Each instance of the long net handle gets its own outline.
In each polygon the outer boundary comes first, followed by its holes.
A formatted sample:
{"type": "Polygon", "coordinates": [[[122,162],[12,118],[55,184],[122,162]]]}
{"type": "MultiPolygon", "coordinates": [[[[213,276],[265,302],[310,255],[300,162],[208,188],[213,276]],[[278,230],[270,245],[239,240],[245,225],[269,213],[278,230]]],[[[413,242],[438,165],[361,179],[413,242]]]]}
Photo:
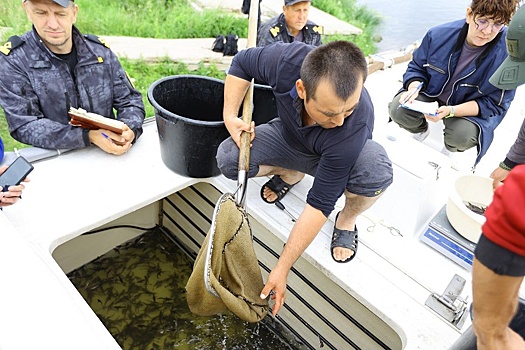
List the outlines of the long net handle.
{"type": "Polygon", "coordinates": [[[368,75],[369,75],[379,70],[383,70],[386,67],[390,68],[393,65],[408,61],[412,59],[413,53],[411,52],[401,56],[395,57],[391,59],[388,66],[385,62],[386,61],[375,61],[368,65],[368,75]]]}
{"type": "MultiPolygon", "coordinates": [[[[251,0],[249,15],[249,20],[247,44],[247,48],[255,47],[256,43],[257,32],[258,10],[259,0],[251,0]]],[[[251,134],[247,132],[243,132],[241,135],[241,144],[239,156],[239,163],[238,167],[239,171],[243,170],[248,172],[250,155],[250,142],[251,134]]],[[[254,82],[252,78],[250,86],[244,98],[243,104],[242,117],[243,121],[248,124],[251,124],[252,120],[253,106],[253,98],[254,82]]]]}

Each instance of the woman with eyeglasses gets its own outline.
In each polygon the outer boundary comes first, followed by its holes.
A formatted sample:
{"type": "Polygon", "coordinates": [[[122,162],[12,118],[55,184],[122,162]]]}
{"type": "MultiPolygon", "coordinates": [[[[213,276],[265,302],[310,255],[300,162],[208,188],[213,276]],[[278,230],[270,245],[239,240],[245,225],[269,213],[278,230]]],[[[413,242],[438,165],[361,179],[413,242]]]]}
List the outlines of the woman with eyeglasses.
{"type": "MultiPolygon", "coordinates": [[[[466,18],[440,25],[430,29],[424,37],[419,48],[415,52],[403,77],[403,85],[389,105],[389,117],[402,128],[412,133],[415,139],[422,142],[429,134],[428,122],[444,121],[444,144],[442,152],[450,156],[455,152],[462,152],[473,147],[477,146],[477,157],[468,167],[474,168],[489,148],[494,136],[494,131],[505,115],[515,94],[515,90],[502,90],[489,83],[489,78],[504,60],[507,56],[505,39],[506,35],[506,27],[517,8],[518,0],[473,0],[466,11],[466,18]],[[400,104],[409,106],[414,100],[429,102],[437,101],[438,107],[435,113],[425,114],[405,108],[399,108],[400,104]]],[[[461,170],[452,157],[452,166],[461,170]]]]}

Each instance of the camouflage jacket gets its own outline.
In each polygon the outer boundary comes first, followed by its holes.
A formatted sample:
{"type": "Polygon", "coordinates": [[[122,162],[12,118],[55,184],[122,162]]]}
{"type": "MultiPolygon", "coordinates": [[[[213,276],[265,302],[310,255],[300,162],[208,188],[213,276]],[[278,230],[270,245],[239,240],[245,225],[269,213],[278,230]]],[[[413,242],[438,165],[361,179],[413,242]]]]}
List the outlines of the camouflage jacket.
{"type": "MultiPolygon", "coordinates": [[[[289,31],[286,25],[284,14],[281,14],[272,18],[265,23],[261,25],[258,31],[257,44],[258,47],[262,47],[279,41],[281,42],[290,43],[294,41],[294,36],[289,31]]],[[[311,21],[309,19],[302,30],[303,38],[303,42],[310,45],[319,46],[322,44],[321,35],[323,32],[323,27],[317,25],[311,21]]]]}
{"type": "Polygon", "coordinates": [[[0,47],[0,104],[4,110],[11,135],[18,141],[38,147],[52,149],[85,147],[90,145],[87,131],[70,125],[68,111],[70,107],[81,108],[111,118],[115,118],[114,109],[118,118],[135,132],[135,141],[141,134],[145,113],[141,93],[133,87],[115,54],[95,36],[83,35],[74,26],[72,34],[78,57],[74,78],[67,62],[59,58],[48,49],[40,39],[34,28],[20,37],[11,37],[5,45],[0,47]]]}

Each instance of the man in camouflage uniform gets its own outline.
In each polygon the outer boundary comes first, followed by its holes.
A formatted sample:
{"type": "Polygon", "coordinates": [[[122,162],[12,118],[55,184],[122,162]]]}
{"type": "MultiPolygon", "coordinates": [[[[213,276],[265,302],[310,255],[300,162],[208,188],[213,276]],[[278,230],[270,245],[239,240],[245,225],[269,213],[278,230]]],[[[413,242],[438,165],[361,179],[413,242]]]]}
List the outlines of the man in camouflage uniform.
{"type": "Polygon", "coordinates": [[[117,58],[97,37],[90,35],[82,35],[74,25],[79,7],[71,0],[26,0],[23,5],[34,28],[20,37],[14,35],[4,46],[0,46],[0,104],[4,110],[11,135],[18,141],[35,146],[49,149],[80,148],[95,144],[107,153],[119,155],[128,151],[132,144],[142,134],[142,125],[145,115],[141,94],[132,85],[117,58]],[[82,108],[90,112],[114,119],[113,109],[117,110],[116,118],[124,123],[124,132],[120,135],[107,130],[87,130],[69,125],[69,107],[82,108]],[[124,144],[118,146],[113,140],[124,144]]]}
{"type": "Polygon", "coordinates": [[[321,37],[323,33],[323,27],[317,25],[308,19],[308,13],[311,4],[311,0],[284,0],[283,13],[274,17],[262,25],[258,32],[257,46],[262,47],[279,41],[289,43],[296,41],[300,41],[311,45],[318,46],[322,44],[321,37]]]}

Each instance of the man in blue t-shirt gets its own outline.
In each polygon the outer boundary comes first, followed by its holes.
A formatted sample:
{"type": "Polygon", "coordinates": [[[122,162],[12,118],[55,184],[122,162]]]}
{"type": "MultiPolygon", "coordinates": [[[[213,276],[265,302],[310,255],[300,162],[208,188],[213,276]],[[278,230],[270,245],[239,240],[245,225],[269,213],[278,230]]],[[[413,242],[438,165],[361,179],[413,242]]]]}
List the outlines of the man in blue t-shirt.
{"type": "Polygon", "coordinates": [[[358,47],[347,41],[336,41],[316,47],[299,42],[275,44],[243,50],[235,56],[225,81],[224,122],[231,136],[220,145],[217,154],[217,162],[222,174],[231,179],[236,179],[238,174],[238,158],[241,132],[246,131],[252,134],[248,177],[274,175],[261,189],[261,198],[268,203],[274,203],[284,197],[291,187],[308,174],[314,177],[314,183],[308,193],[304,210],[293,227],[286,245],[261,294],[264,299],[272,289],[275,293],[272,297],[276,303],[273,309],[274,316],[284,303],[287,274],[292,266],[316,236],[333,210],[338,199],[344,194],[346,199],[344,208],[337,214],[332,238],[331,255],[336,262],[347,262],[353,259],[357,251],[358,242],[356,222],[357,216],[370,207],[392,182],[392,165],[383,147],[371,140],[374,123],[374,110],[369,94],[363,85],[367,75],[367,65],[364,55],[358,47]],[[237,117],[240,106],[252,78],[271,86],[276,99],[278,117],[268,123],[257,126],[247,124],[237,117]]]}

